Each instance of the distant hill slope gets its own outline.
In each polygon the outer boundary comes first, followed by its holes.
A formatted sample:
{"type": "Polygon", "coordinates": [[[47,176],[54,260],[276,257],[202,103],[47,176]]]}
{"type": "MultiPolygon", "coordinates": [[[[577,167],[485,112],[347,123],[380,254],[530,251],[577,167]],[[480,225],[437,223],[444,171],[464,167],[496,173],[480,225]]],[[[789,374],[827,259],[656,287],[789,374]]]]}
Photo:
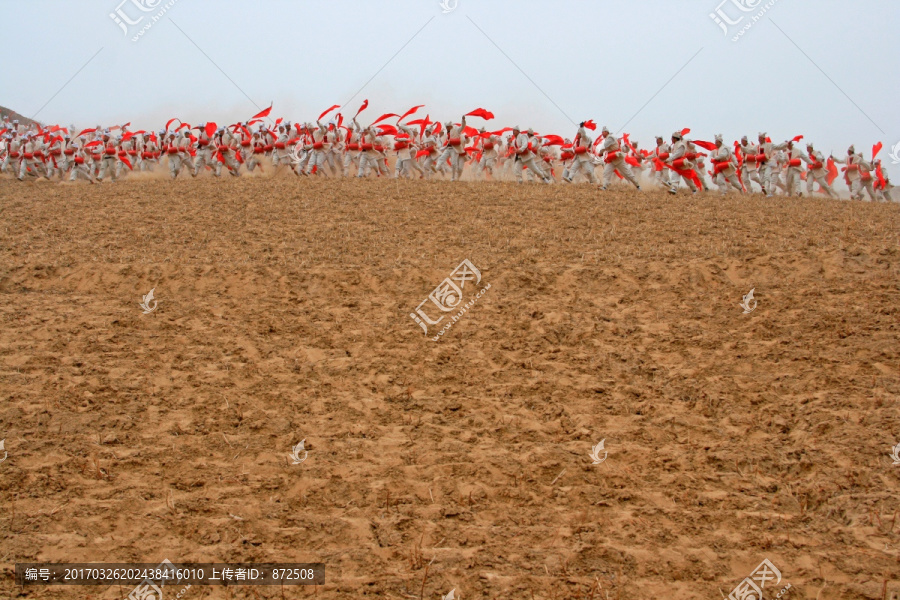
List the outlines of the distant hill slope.
{"type": "Polygon", "coordinates": [[[9,115],[10,121],[18,119],[20,123],[27,125],[37,122],[1,105],[0,106],[0,121],[2,121],[2,115],[9,115]]]}

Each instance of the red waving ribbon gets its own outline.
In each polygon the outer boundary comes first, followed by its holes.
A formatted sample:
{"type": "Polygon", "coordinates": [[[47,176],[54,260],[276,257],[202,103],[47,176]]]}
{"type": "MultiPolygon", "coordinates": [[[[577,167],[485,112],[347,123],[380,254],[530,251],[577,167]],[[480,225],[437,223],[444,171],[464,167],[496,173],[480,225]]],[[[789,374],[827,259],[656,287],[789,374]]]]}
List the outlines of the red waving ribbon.
{"type": "Polygon", "coordinates": [[[711,142],[699,140],[692,140],[692,143],[695,145],[710,151],[716,150],[716,145],[711,142]]]}
{"type": "Polygon", "coordinates": [[[876,167],[876,174],[877,180],[876,189],[880,189],[882,190],[886,188],[886,181],[884,177],[881,164],[879,163],[876,167]]]}
{"type": "Polygon", "coordinates": [[[381,116],[372,123],[372,125],[374,125],[385,119],[392,117],[396,117],[400,115],[398,115],[393,113],[387,113],[381,116]]]}
{"type": "Polygon", "coordinates": [[[838,176],[838,170],[835,163],[831,157],[827,161],[827,170],[828,172],[827,177],[827,181],[830,186],[838,176]]]}
{"type": "Polygon", "coordinates": [[[688,170],[686,169],[679,169],[673,166],[666,163],[663,163],[665,167],[666,167],[677,173],[682,176],[691,180],[698,188],[702,188],[702,184],[699,179],[696,173],[693,169],[688,170]]]}
{"type": "Polygon", "coordinates": [[[631,143],[629,138],[629,134],[628,133],[624,133],[622,139],[624,143],[634,154],[638,154],[637,150],[634,147],[631,143]]]}
{"type": "Polygon", "coordinates": [[[317,120],[318,121],[319,121],[327,114],[335,109],[340,107],[340,105],[335,105],[333,106],[332,106],[321,114],[319,116],[317,120]]]}
{"type": "Polygon", "coordinates": [[[411,121],[406,125],[418,125],[421,127],[419,136],[421,139],[424,135],[424,131],[430,123],[429,116],[428,114],[424,119],[420,119],[411,121]]]}
{"type": "Polygon", "coordinates": [[[473,116],[482,118],[486,120],[490,120],[494,118],[494,114],[488,111],[483,108],[478,108],[466,114],[465,116],[473,116]]]}
{"type": "Polygon", "coordinates": [[[544,138],[546,140],[544,144],[546,146],[551,146],[560,145],[560,146],[564,144],[564,140],[561,136],[555,135],[545,135],[544,138]]]}
{"type": "Polygon", "coordinates": [[[426,105],[417,105],[412,108],[405,113],[401,116],[400,117],[397,122],[398,124],[405,118],[415,113],[420,108],[424,107],[426,105]]]}
{"type": "Polygon", "coordinates": [[[263,118],[268,117],[272,109],[272,105],[269,105],[271,106],[250,118],[252,119],[263,118]]]}

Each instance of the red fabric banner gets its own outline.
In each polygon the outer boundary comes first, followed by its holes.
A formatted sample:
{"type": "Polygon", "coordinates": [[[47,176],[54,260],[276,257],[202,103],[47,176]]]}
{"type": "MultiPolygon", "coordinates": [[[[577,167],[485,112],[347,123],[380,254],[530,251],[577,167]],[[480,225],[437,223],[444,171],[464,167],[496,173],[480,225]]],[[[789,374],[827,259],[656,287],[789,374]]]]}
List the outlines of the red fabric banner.
{"type": "Polygon", "coordinates": [[[399,118],[397,122],[398,124],[405,118],[417,112],[419,108],[421,108],[425,106],[426,105],[418,105],[413,107],[401,116],[399,118]]]}
{"type": "Polygon", "coordinates": [[[272,107],[274,105],[270,105],[270,107],[258,113],[252,117],[251,116],[251,120],[254,119],[258,119],[267,117],[271,113],[272,107]]]}
{"type": "Polygon", "coordinates": [[[705,149],[709,151],[713,151],[717,149],[715,143],[706,141],[698,140],[690,140],[695,145],[705,149]]]}
{"type": "Polygon", "coordinates": [[[317,121],[319,121],[326,115],[330,112],[337,108],[340,108],[340,105],[334,105],[319,115],[317,121]]]}
{"type": "Polygon", "coordinates": [[[478,108],[466,114],[465,116],[473,116],[482,118],[486,120],[490,120],[494,118],[494,114],[488,111],[483,108],[478,108]]]}

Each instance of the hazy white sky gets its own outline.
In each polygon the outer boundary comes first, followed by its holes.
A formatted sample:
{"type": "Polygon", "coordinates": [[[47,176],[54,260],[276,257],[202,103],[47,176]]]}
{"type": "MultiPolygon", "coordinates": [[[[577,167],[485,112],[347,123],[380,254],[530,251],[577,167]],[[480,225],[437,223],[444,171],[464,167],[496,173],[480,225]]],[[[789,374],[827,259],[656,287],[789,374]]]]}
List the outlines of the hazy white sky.
{"type": "Polygon", "coordinates": [[[456,9],[444,14],[438,0],[262,0],[254,2],[227,0],[2,0],[5,30],[0,39],[0,53],[7,58],[0,73],[0,104],[45,122],[85,127],[133,121],[135,128],[160,127],[168,118],[225,123],[247,118],[274,101],[273,115],[296,121],[311,120],[330,105],[347,103],[344,113],[354,113],[364,98],[369,98],[368,120],[424,103],[432,118],[452,118],[480,106],[498,116],[489,126],[519,125],[571,137],[579,120],[591,119],[616,131],[623,127],[646,146],[654,135],[690,126],[695,137],[708,139],[720,131],[730,140],[765,129],[775,141],[803,134],[824,151],[844,152],[850,142],[868,151],[876,140],[885,142],[882,159],[900,139],[900,116],[896,107],[900,5],[896,0],[841,2],[834,0],[675,0],[622,1],[444,0],[456,9]],[[709,15],[717,10],[731,20],[744,19],[725,34],[709,15]],[[133,21],[145,17],[125,33],[109,15],[117,10],[133,21]],[[172,7],[135,42],[131,39],[170,3],[172,7]],[[731,39],[763,9],[767,12],[735,43],[731,39]],[[143,13],[136,4],[155,7],[143,13]]]}

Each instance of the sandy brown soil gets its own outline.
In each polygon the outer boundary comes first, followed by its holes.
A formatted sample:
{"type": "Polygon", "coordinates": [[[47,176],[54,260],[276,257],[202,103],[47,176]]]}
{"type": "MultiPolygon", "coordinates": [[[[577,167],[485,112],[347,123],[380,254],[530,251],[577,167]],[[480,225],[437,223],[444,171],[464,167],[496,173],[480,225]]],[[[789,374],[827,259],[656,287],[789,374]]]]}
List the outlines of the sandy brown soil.
{"type": "Polygon", "coordinates": [[[11,576],[15,562],[324,561],[330,581],[322,588],[192,588],[183,598],[419,598],[438,599],[455,587],[461,599],[721,599],[766,557],[781,570],[791,598],[878,599],[900,589],[900,467],[891,465],[890,448],[900,442],[900,206],[823,200],[668,196],[625,190],[601,194],[591,187],[284,178],[137,180],[94,186],[0,181],[0,433],[10,457],[0,465],[0,597],[114,599],[129,593],[117,587],[14,587],[11,576]],[[408,315],[466,257],[492,287],[439,342],[430,341],[408,315]],[[289,465],[290,447],[305,438],[309,456],[302,465],[289,465]],[[587,453],[603,438],[609,458],[595,467],[587,453]],[[160,304],[145,316],[137,303],[152,287],[160,304]],[[753,286],[759,307],[748,315],[737,304],[753,286]]]}

